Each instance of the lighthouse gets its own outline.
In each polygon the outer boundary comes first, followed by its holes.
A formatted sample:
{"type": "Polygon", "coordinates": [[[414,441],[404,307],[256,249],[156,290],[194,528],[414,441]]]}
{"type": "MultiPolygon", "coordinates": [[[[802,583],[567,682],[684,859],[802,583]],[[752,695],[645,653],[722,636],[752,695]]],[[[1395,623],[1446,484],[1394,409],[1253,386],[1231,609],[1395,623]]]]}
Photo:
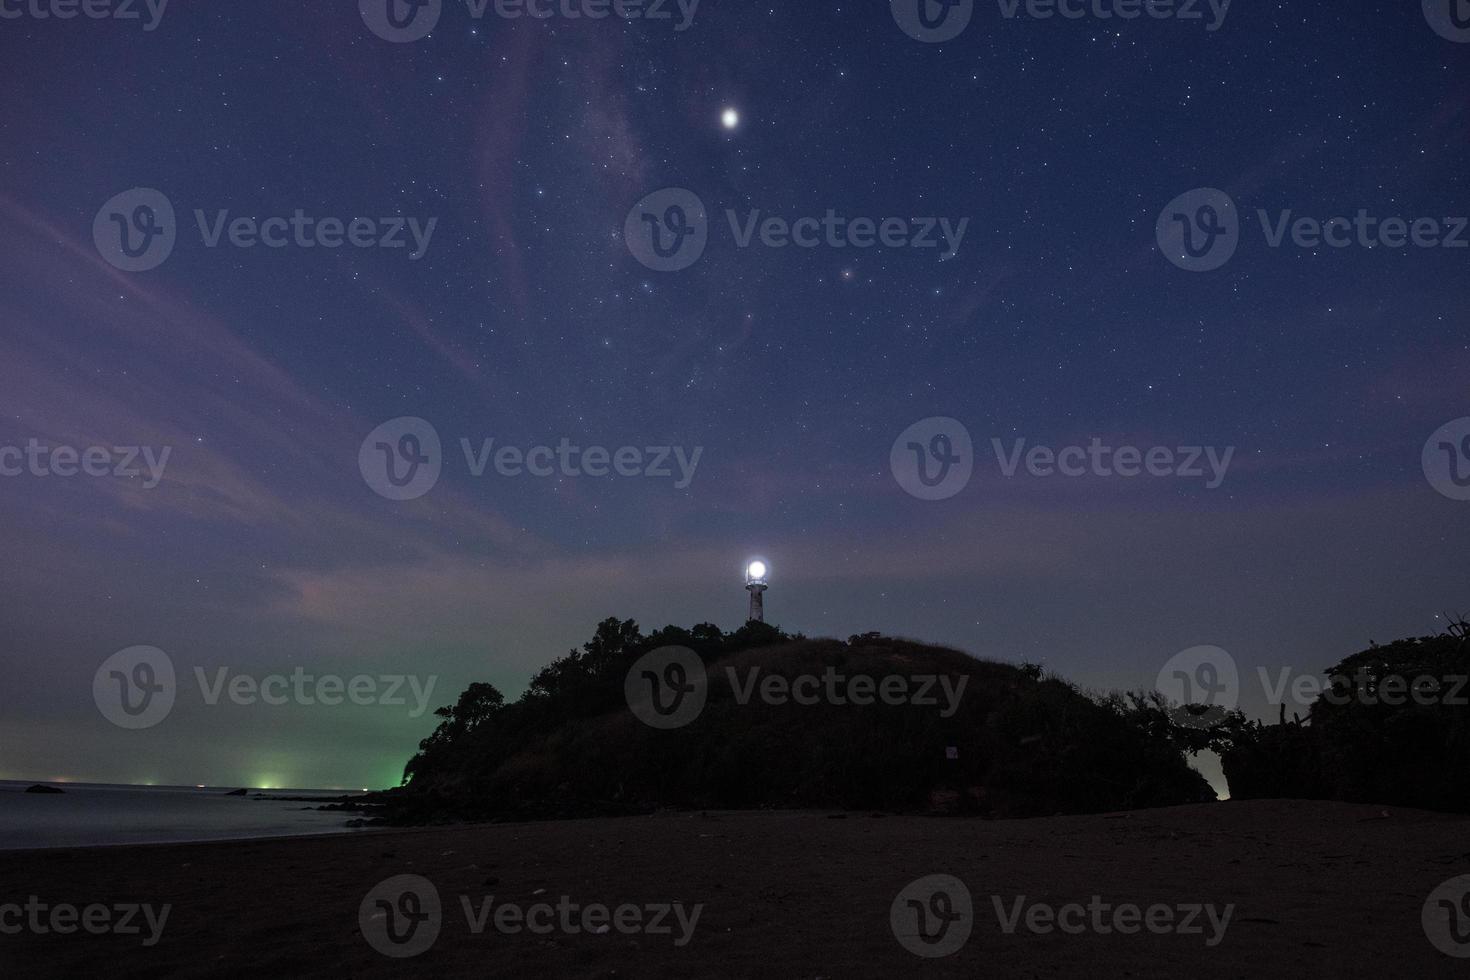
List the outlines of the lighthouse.
{"type": "Polygon", "coordinates": [[[764,622],[763,609],[763,594],[767,587],[767,577],[768,569],[765,562],[757,559],[750,562],[745,570],[746,589],[749,593],[749,610],[748,621],[764,622]]]}

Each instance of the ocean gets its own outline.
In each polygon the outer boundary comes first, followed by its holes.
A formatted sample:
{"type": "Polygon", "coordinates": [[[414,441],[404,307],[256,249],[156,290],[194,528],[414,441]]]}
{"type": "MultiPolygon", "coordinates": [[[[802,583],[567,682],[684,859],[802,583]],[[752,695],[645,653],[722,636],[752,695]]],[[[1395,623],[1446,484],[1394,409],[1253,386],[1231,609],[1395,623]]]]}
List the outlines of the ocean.
{"type": "MultiPolygon", "coordinates": [[[[227,795],[234,787],[205,788],[64,783],[55,785],[63,794],[25,794],[30,782],[0,781],[0,850],[82,846],[224,840],[352,832],[345,824],[362,813],[314,810],[312,802],[260,800],[227,795]]],[[[341,791],[279,789],[265,795],[321,798],[323,802],[346,795],[341,791]]]]}

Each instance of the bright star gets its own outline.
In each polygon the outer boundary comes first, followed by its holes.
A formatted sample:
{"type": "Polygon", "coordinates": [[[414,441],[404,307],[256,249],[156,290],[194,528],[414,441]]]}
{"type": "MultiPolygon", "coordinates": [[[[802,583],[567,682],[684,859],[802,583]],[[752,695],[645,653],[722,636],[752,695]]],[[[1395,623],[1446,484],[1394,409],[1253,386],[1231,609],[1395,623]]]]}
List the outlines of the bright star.
{"type": "Polygon", "coordinates": [[[724,128],[731,130],[736,129],[740,122],[740,117],[738,112],[734,107],[729,107],[724,110],[721,118],[724,128]]]}

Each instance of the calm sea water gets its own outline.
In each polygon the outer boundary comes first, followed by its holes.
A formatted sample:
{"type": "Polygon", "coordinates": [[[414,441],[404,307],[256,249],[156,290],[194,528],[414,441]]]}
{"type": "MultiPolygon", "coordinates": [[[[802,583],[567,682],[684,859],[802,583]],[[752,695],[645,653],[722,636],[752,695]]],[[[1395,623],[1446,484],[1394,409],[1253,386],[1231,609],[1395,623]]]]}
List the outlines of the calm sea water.
{"type": "MultiPolygon", "coordinates": [[[[315,811],[313,803],[274,801],[224,795],[234,788],[149,787],[84,784],[57,784],[64,794],[27,794],[23,792],[32,783],[0,781],[0,849],[217,840],[349,832],[346,822],[361,813],[315,811]]],[[[341,797],[341,791],[297,790],[271,790],[269,795],[341,797]]]]}

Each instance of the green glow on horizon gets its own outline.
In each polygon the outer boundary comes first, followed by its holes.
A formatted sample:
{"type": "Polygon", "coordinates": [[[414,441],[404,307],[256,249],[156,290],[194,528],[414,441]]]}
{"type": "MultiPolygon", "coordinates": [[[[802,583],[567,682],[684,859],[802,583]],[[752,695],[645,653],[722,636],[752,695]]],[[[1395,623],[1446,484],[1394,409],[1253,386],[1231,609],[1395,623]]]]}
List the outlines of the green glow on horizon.
{"type": "Polygon", "coordinates": [[[0,770],[0,781],[54,784],[79,783],[157,788],[162,787],[180,787],[192,789],[239,788],[277,791],[295,789],[352,793],[379,791],[399,787],[402,783],[401,774],[406,758],[383,762],[343,766],[348,771],[337,773],[330,778],[315,779],[309,774],[302,776],[286,768],[290,761],[277,758],[256,761],[259,766],[251,776],[231,778],[228,765],[222,766],[223,770],[201,774],[200,769],[214,768],[208,765],[190,768],[196,770],[176,777],[172,774],[131,775],[121,777],[81,772],[40,774],[0,770]]]}

